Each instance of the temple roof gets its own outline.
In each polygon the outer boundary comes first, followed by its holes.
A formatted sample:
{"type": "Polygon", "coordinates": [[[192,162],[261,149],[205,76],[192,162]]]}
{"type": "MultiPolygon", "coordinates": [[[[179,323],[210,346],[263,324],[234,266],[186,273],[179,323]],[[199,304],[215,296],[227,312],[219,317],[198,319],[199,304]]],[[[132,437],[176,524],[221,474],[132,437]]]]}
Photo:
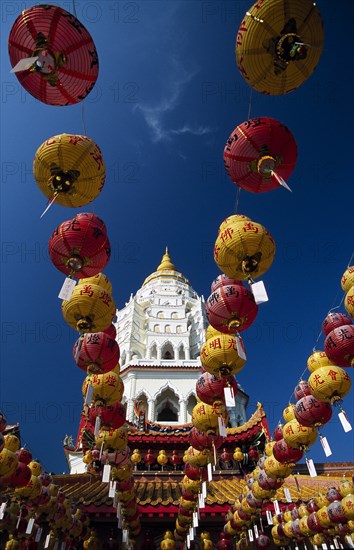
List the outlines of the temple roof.
{"type": "MultiPolygon", "coordinates": [[[[160,472],[156,473],[148,472],[135,472],[134,476],[135,480],[135,493],[140,510],[144,513],[144,507],[174,507],[178,507],[181,494],[179,482],[183,479],[183,472],[160,472]]],[[[75,502],[91,508],[104,508],[104,513],[115,512],[112,506],[114,500],[109,497],[109,484],[101,482],[101,478],[88,474],[70,474],[53,476],[55,483],[60,486],[65,495],[75,500],[75,502]]],[[[343,465],[342,475],[322,475],[312,478],[308,475],[301,474],[294,476],[287,477],[282,488],[278,489],[275,498],[284,505],[288,504],[284,494],[284,488],[288,488],[293,502],[302,501],[306,502],[310,499],[317,497],[320,491],[325,492],[328,488],[339,485],[344,475],[349,476],[354,473],[354,463],[350,471],[343,465]]],[[[206,501],[206,513],[209,507],[218,506],[230,507],[246,486],[245,480],[233,474],[223,471],[215,471],[213,480],[208,484],[208,493],[206,501]]]]}
{"type": "Polygon", "coordinates": [[[149,275],[144,281],[142,286],[144,286],[151,281],[158,278],[172,278],[180,281],[184,283],[190,285],[189,281],[185,278],[183,274],[177,271],[176,268],[171,259],[168,250],[167,246],[165,252],[162,257],[161,261],[155,272],[149,275]]]}

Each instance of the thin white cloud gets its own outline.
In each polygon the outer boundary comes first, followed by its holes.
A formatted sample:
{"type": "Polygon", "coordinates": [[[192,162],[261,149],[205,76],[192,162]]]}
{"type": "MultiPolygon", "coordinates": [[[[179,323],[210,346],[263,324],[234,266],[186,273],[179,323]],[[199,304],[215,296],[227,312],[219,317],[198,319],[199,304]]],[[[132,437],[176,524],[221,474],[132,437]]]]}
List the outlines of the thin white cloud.
{"type": "Polygon", "coordinates": [[[152,133],[152,141],[157,142],[164,140],[169,141],[174,136],[188,133],[193,135],[200,136],[211,132],[211,128],[202,126],[193,127],[192,125],[186,124],[178,128],[166,128],[164,120],[166,114],[175,110],[181,101],[181,97],[187,85],[198,72],[195,70],[186,70],[176,58],[170,58],[169,63],[171,69],[171,73],[163,96],[157,104],[151,105],[140,103],[136,105],[134,110],[139,110],[152,133]]]}

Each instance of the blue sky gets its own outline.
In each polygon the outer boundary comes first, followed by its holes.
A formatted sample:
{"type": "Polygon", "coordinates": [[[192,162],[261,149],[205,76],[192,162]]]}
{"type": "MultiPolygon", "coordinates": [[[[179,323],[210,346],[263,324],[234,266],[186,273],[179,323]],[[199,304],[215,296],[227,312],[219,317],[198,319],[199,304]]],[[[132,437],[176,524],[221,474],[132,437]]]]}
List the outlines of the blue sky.
{"type": "MultiPolygon", "coordinates": [[[[167,244],[176,267],[188,277],[197,293],[209,297],[211,281],[220,273],[213,259],[213,246],[220,222],[235,211],[236,190],[223,169],[223,147],[233,129],[248,118],[251,96],[251,116],[271,116],[285,123],[294,134],[298,147],[298,162],[288,182],[294,193],[282,189],[259,195],[241,192],[238,212],[264,225],[275,238],[277,249],[273,265],[263,278],[271,301],[261,306],[255,324],[244,334],[248,360],[238,380],[250,395],[249,415],[261,401],[267,413],[270,429],[274,429],[307,363],[327,312],[344,297],[339,282],[353,250],[353,74],[351,70],[353,3],[349,0],[341,1],[341,15],[334,2],[317,2],[325,23],[325,46],[318,67],[308,81],[289,95],[272,97],[253,92],[243,80],[235,64],[234,47],[237,29],[251,3],[241,0],[146,1],[76,1],[77,16],[93,36],[101,63],[97,84],[83,104],[66,107],[47,106],[28,95],[11,73],[6,40],[16,16],[33,2],[5,1],[1,3],[2,98],[1,103],[1,369],[0,403],[10,423],[20,422],[22,439],[49,471],[59,473],[67,469],[61,444],[65,434],[76,433],[82,403],[81,386],[84,376],[72,360],[72,346],[77,336],[63,320],[57,295],[64,278],[47,257],[47,242],[55,226],[74,215],[75,210],[54,205],[42,219],[38,218],[47,203],[32,177],[33,154],[46,138],[62,133],[85,133],[101,146],[107,169],[106,183],[99,198],[80,211],[94,212],[105,221],[112,246],[112,258],[105,271],[113,283],[113,295],[120,309],[158,264],[167,244]]],[[[334,462],[354,460],[352,432],[345,435],[335,413],[331,422],[323,430],[332,448],[334,462]]],[[[354,426],[353,389],[342,404],[354,426]]],[[[316,463],[326,461],[319,441],[311,449],[310,455],[316,463]]],[[[72,12],[72,2],[52,2],[72,12]]],[[[323,336],[319,338],[317,349],[323,349],[323,336]]]]}

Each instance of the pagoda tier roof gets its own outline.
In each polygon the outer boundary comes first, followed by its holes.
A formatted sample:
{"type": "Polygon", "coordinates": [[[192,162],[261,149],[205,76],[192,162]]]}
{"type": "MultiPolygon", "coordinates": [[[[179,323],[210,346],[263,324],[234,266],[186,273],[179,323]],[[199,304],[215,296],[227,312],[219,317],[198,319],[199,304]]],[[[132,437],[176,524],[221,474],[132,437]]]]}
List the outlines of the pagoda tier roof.
{"type": "MultiPolygon", "coordinates": [[[[153,513],[177,513],[181,494],[180,487],[184,472],[134,472],[135,494],[140,511],[144,516],[153,513]]],[[[109,484],[101,482],[101,477],[89,474],[66,474],[53,476],[53,482],[60,486],[65,495],[86,508],[88,512],[115,516],[116,511],[113,507],[113,499],[109,497],[109,484]]],[[[287,477],[282,488],[278,489],[275,498],[284,506],[288,505],[283,489],[288,487],[293,503],[300,501],[305,502],[332,487],[338,487],[344,475],[350,478],[354,473],[354,463],[334,464],[335,475],[321,474],[313,478],[302,473],[287,477]]],[[[208,486],[208,494],[205,501],[206,507],[202,511],[206,514],[217,511],[225,513],[244,489],[246,484],[245,480],[229,471],[216,471],[213,475],[213,479],[208,486]]],[[[298,470],[305,470],[306,465],[297,465],[298,470]]],[[[317,471],[321,472],[321,465],[316,465],[317,471]]]]}
{"type": "MultiPolygon", "coordinates": [[[[133,448],[134,446],[154,444],[159,445],[165,445],[166,448],[171,448],[176,445],[182,446],[185,445],[189,446],[188,436],[193,426],[191,423],[182,425],[171,426],[167,426],[147,421],[145,431],[141,431],[135,426],[129,423],[129,445],[133,448]]],[[[259,402],[257,409],[246,423],[241,426],[231,428],[227,428],[227,435],[224,439],[226,446],[231,445],[239,445],[252,442],[257,439],[263,432],[268,439],[269,435],[265,411],[259,402]]]]}

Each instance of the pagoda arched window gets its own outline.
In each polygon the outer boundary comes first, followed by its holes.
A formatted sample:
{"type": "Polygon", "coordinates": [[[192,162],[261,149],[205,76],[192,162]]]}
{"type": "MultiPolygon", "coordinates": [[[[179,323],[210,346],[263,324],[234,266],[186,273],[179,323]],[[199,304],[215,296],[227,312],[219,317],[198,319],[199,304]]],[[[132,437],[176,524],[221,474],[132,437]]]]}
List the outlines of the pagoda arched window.
{"type": "Polygon", "coordinates": [[[179,401],[178,397],[172,389],[168,387],[163,390],[156,400],[155,411],[156,409],[156,418],[157,422],[177,422],[179,413],[179,401]]]}
{"type": "Polygon", "coordinates": [[[178,358],[182,360],[183,360],[187,357],[185,357],[185,352],[183,344],[181,344],[178,349],[178,358]]]}
{"type": "Polygon", "coordinates": [[[171,333],[171,325],[166,325],[165,328],[165,333],[171,333]]]}
{"type": "Polygon", "coordinates": [[[177,312],[172,312],[171,317],[173,319],[178,319],[179,317],[177,312]]]}
{"type": "Polygon", "coordinates": [[[191,422],[192,417],[192,413],[193,409],[196,405],[197,404],[197,400],[194,394],[191,394],[188,399],[187,402],[187,422],[191,422]]]}
{"type": "Polygon", "coordinates": [[[164,313],[163,311],[159,311],[157,314],[157,318],[164,318],[164,313]]]}
{"type": "Polygon", "coordinates": [[[166,342],[163,346],[161,351],[161,355],[162,359],[169,360],[173,360],[174,358],[174,350],[172,345],[170,342],[166,342]]]}
{"type": "Polygon", "coordinates": [[[155,342],[151,347],[150,355],[151,359],[157,359],[157,346],[155,342]]]}
{"type": "Polygon", "coordinates": [[[177,325],[176,332],[178,333],[182,333],[182,326],[181,325],[177,325]]]}
{"type": "Polygon", "coordinates": [[[160,331],[160,326],[157,324],[155,324],[154,327],[154,332],[159,333],[160,331]]]}
{"type": "Polygon", "coordinates": [[[124,350],[120,358],[120,365],[123,366],[126,362],[126,353],[124,350]]]}

